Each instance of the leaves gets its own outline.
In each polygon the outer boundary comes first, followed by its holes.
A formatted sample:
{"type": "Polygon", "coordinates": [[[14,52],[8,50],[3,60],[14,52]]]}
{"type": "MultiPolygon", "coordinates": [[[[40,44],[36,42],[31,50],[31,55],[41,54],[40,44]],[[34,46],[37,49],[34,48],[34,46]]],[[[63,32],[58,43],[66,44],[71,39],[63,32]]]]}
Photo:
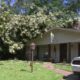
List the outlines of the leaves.
{"type": "MultiPolygon", "coordinates": [[[[20,49],[23,48],[23,47],[27,42],[28,41],[32,39],[38,37],[36,36],[41,35],[45,32],[53,28],[54,27],[62,27],[66,26],[67,28],[66,23],[68,26],[68,22],[72,22],[76,16],[77,16],[75,12],[72,8],[74,7],[72,7],[71,3],[68,7],[64,7],[62,4],[62,0],[50,0],[52,1],[46,0],[48,1],[44,0],[36,0],[38,1],[34,0],[26,1],[26,2],[21,0],[17,0],[13,6],[7,5],[4,4],[4,3],[0,6],[2,6],[0,10],[1,14],[0,15],[0,36],[4,44],[7,44],[9,47],[9,52],[11,53],[15,53],[15,51],[20,49]],[[24,13],[21,13],[21,8],[23,11],[23,9],[25,10],[24,13]],[[22,15],[23,14],[25,15],[22,15]]],[[[75,6],[74,8],[76,8],[76,4],[75,6]]]]}

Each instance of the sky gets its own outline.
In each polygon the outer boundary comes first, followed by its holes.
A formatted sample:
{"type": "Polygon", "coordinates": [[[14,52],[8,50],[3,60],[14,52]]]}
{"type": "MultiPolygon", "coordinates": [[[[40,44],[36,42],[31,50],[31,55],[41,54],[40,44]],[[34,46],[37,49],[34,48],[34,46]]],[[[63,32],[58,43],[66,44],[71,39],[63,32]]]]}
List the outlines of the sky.
{"type": "MultiPolygon", "coordinates": [[[[13,6],[16,1],[17,0],[11,0],[10,5],[11,6],[13,6]]],[[[6,4],[8,4],[8,0],[5,0],[6,4]]]]}
{"type": "MultiPolygon", "coordinates": [[[[69,1],[70,0],[63,0],[63,4],[64,6],[68,5],[69,1]]],[[[15,4],[16,0],[11,0],[10,5],[11,6],[13,6],[15,4]]],[[[8,4],[8,1],[10,0],[5,0],[6,4],[8,4]]],[[[48,0],[46,1],[51,2],[53,0],[48,0]]],[[[0,4],[1,2],[3,0],[0,0],[0,4]]],[[[43,2],[44,2],[44,0],[40,0],[43,2]]]]}
{"type": "Polygon", "coordinates": [[[11,1],[10,5],[13,6],[16,1],[17,0],[11,0],[11,1]]]}
{"type": "MultiPolygon", "coordinates": [[[[62,3],[64,7],[67,7],[69,5],[70,1],[71,0],[63,0],[63,3],[62,3]]],[[[13,6],[15,4],[16,0],[11,0],[10,5],[11,6],[13,6]]],[[[80,9],[75,10],[77,11],[77,14],[78,12],[80,16],[80,9]]],[[[8,1],[10,0],[5,0],[6,4],[8,4],[8,1]]],[[[25,10],[21,9],[21,11],[23,14],[25,10]]],[[[76,2],[78,0],[72,0],[76,2]]],[[[3,0],[0,0],[0,4],[1,2],[3,0]]],[[[49,2],[53,0],[48,0],[49,2]]],[[[43,1],[44,3],[44,0],[40,0],[43,1]]],[[[0,5],[0,7],[1,7],[1,6],[0,5]]]]}
{"type": "Polygon", "coordinates": [[[69,1],[67,0],[63,0],[63,5],[66,6],[68,5],[69,1]]]}
{"type": "MultiPolygon", "coordinates": [[[[16,1],[17,0],[11,0],[11,1],[10,5],[13,6],[16,1]]],[[[63,0],[63,4],[65,5],[68,4],[69,0],[63,0]]],[[[9,0],[5,0],[7,4],[7,2],[9,0]]],[[[43,1],[45,0],[40,0],[43,1]]],[[[52,0],[47,0],[50,1],[52,0]]],[[[0,1],[1,1],[2,0],[0,0],[0,1]]]]}

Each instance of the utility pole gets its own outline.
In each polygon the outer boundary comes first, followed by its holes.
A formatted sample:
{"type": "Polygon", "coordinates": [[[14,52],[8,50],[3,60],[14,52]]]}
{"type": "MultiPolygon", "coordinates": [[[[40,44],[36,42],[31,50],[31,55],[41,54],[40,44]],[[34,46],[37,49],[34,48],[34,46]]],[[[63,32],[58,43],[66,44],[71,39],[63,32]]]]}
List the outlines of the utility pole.
{"type": "Polygon", "coordinates": [[[31,55],[30,68],[31,66],[31,72],[33,72],[33,64],[34,56],[34,52],[36,47],[35,43],[32,42],[30,45],[31,55]]]}

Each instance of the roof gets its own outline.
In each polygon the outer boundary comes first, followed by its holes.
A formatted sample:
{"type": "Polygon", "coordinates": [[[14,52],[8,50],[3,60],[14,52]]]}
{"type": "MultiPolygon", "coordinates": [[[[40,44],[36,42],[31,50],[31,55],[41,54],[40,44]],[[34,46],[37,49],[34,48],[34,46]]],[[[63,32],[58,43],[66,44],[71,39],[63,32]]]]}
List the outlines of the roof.
{"type": "Polygon", "coordinates": [[[80,34],[80,30],[69,28],[61,28],[57,27],[55,28],[54,28],[48,31],[49,32],[53,31],[54,30],[62,30],[74,32],[79,32],[80,34]]]}
{"type": "Polygon", "coordinates": [[[39,36],[35,39],[28,42],[28,43],[33,42],[34,42],[38,45],[42,45],[53,44],[68,43],[75,42],[80,42],[80,30],[73,29],[69,28],[61,28],[58,27],[54,28],[46,32],[41,36],[43,37],[39,36]],[[51,33],[52,33],[52,34],[51,35],[51,33]],[[70,35],[69,36],[69,34],[70,34],[70,35]]]}

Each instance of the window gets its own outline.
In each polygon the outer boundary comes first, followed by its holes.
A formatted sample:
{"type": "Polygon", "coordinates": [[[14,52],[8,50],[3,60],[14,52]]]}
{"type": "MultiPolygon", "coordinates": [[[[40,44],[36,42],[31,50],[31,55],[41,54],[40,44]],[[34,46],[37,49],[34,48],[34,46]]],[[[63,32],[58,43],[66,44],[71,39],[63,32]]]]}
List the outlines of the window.
{"type": "Polygon", "coordinates": [[[73,64],[80,65],[80,60],[75,60],[74,59],[73,64]]]}

